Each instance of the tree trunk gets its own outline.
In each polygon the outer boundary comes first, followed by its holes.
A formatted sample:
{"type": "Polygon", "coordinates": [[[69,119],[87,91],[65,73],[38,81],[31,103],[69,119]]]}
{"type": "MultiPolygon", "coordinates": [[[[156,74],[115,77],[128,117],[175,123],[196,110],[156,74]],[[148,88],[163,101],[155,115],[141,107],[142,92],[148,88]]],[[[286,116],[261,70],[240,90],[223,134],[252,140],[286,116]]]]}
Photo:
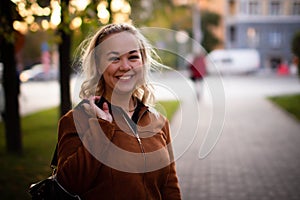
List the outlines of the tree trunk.
{"type": "Polygon", "coordinates": [[[62,2],[62,6],[66,6],[65,8],[63,7],[61,12],[62,12],[61,16],[63,17],[61,19],[62,23],[59,29],[59,33],[62,41],[59,45],[59,61],[60,67],[59,65],[60,77],[60,103],[61,101],[60,108],[60,115],[62,116],[68,112],[71,108],[70,87],[70,72],[71,72],[70,68],[71,68],[70,64],[71,58],[70,59],[71,39],[71,31],[67,29],[69,25],[66,21],[65,17],[64,12],[68,12],[68,10],[69,0],[63,0],[62,2]]]}
{"type": "Polygon", "coordinates": [[[0,45],[1,43],[0,53],[4,67],[3,74],[3,84],[5,100],[5,104],[4,121],[5,125],[6,147],[8,152],[13,153],[22,154],[22,140],[20,124],[19,107],[19,101],[18,99],[20,83],[19,85],[19,79],[16,67],[15,52],[13,37],[14,33],[13,28],[13,15],[12,13],[14,8],[9,0],[2,0],[0,11],[0,17],[4,23],[0,25],[5,31],[6,34],[0,34],[0,45]]]}
{"type": "Polygon", "coordinates": [[[60,115],[62,116],[68,112],[71,108],[70,91],[70,46],[71,42],[70,35],[69,35],[63,31],[60,31],[62,40],[62,42],[59,46],[59,50],[60,76],[60,103],[61,101],[60,108],[60,115]]]}
{"type": "Polygon", "coordinates": [[[19,92],[19,86],[18,75],[16,69],[16,64],[14,56],[14,45],[6,42],[2,42],[4,43],[0,46],[5,50],[2,52],[4,68],[3,75],[3,82],[5,98],[5,108],[4,117],[5,127],[6,141],[6,145],[8,152],[15,153],[22,153],[22,139],[20,127],[19,104],[18,98],[19,92]]]}

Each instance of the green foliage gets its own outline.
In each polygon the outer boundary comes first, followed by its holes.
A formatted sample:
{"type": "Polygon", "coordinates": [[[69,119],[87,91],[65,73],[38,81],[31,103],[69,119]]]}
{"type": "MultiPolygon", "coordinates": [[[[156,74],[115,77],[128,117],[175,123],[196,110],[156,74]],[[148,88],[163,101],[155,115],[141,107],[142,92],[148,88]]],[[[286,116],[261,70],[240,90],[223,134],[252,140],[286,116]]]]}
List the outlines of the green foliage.
{"type": "Polygon", "coordinates": [[[139,26],[157,27],[168,28],[178,30],[182,29],[184,30],[188,30],[192,29],[192,14],[190,8],[186,6],[175,6],[172,0],[152,0],[145,4],[146,0],[142,5],[142,1],[136,1],[132,0],[128,2],[130,2],[132,9],[131,16],[130,16],[134,23],[139,26]]]}
{"type": "Polygon", "coordinates": [[[4,0],[6,1],[1,1],[0,12],[0,44],[2,39],[2,38],[8,42],[10,43],[14,43],[16,38],[15,37],[15,32],[12,25],[14,20],[22,20],[22,18],[19,14],[16,9],[16,5],[12,2],[8,0],[4,0]]]}
{"type": "MultiPolygon", "coordinates": [[[[141,1],[135,1],[131,0],[130,3],[132,7],[132,12],[131,17],[135,23],[139,26],[157,27],[168,28],[174,30],[184,30],[188,32],[191,37],[193,28],[192,19],[192,8],[189,6],[175,6],[172,1],[166,0],[160,1],[156,0],[146,1],[150,3],[142,5],[141,1]]],[[[215,35],[212,30],[213,28],[218,26],[222,17],[218,14],[210,11],[203,10],[199,13],[201,13],[201,26],[203,35],[203,39],[201,45],[209,52],[222,42],[215,35]]],[[[177,58],[170,54],[165,55],[166,53],[160,54],[163,60],[166,55],[166,64],[170,66],[174,66],[173,64],[177,62],[177,58]]],[[[174,38],[173,39],[173,43],[175,43],[174,38]]]]}
{"type": "Polygon", "coordinates": [[[45,7],[49,7],[50,5],[50,0],[37,0],[37,2],[39,5],[40,6],[43,8],[45,7]]]}
{"type": "Polygon", "coordinates": [[[209,11],[202,11],[201,14],[201,25],[203,36],[202,45],[204,48],[208,53],[214,49],[221,41],[215,36],[211,29],[214,27],[218,26],[221,18],[220,15],[217,14],[209,11]]]}
{"type": "Polygon", "coordinates": [[[295,95],[277,96],[268,98],[277,105],[288,112],[294,116],[299,120],[300,120],[300,94],[293,94],[295,95]]]}

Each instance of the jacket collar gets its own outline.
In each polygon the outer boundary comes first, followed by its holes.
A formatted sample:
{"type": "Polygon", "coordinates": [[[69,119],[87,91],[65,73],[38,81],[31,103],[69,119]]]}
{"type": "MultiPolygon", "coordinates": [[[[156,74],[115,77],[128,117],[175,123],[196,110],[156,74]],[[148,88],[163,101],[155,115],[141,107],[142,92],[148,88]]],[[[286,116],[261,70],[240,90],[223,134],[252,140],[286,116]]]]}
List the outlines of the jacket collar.
{"type": "MultiPolygon", "coordinates": [[[[131,120],[133,120],[136,124],[139,120],[143,115],[143,114],[149,110],[147,105],[146,107],[138,98],[134,97],[137,101],[137,106],[132,116],[131,120]]],[[[103,107],[103,103],[106,102],[108,105],[110,114],[114,117],[114,116],[117,112],[119,114],[121,112],[125,113],[125,112],[121,107],[111,104],[108,100],[103,97],[102,96],[98,102],[96,102],[96,105],[101,108],[103,107]]]]}

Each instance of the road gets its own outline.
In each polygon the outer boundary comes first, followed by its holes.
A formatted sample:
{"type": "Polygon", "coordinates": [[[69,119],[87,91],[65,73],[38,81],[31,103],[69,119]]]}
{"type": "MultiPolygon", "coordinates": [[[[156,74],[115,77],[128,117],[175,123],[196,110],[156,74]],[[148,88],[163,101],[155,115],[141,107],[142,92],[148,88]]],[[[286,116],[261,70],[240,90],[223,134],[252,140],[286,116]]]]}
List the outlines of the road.
{"type": "MultiPolygon", "coordinates": [[[[226,98],[237,97],[235,98],[243,97],[280,95],[286,93],[291,93],[299,91],[300,83],[295,76],[289,77],[280,77],[273,75],[254,75],[252,76],[226,76],[221,78],[217,77],[210,77],[211,80],[221,81],[226,90],[226,98]]],[[[20,111],[21,115],[26,115],[39,110],[59,105],[60,97],[59,85],[57,81],[48,81],[44,82],[29,82],[21,84],[20,107],[20,111]]],[[[178,98],[178,92],[181,96],[182,89],[187,93],[182,96],[191,95],[193,92],[190,83],[186,78],[186,72],[179,73],[181,74],[174,73],[170,75],[160,75],[158,78],[154,77],[158,99],[167,99],[178,98]],[[186,86],[189,89],[182,88],[186,86]]],[[[78,90],[80,83],[80,79],[73,78],[71,82],[71,99],[77,99],[78,90]]],[[[206,101],[210,92],[210,91],[204,94],[206,101]]]]}

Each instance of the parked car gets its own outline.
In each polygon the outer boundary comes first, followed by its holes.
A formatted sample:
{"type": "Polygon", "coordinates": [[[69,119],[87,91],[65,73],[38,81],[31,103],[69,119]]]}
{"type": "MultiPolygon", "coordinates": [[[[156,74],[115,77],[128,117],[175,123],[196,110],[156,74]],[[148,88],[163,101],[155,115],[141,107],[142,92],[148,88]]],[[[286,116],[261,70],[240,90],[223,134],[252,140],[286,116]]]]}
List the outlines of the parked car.
{"type": "Polygon", "coordinates": [[[20,80],[21,82],[34,81],[40,81],[49,80],[53,80],[58,78],[58,70],[57,66],[52,65],[48,70],[46,70],[43,64],[37,64],[32,67],[32,68],[25,70],[20,73],[20,80]]]}
{"type": "Polygon", "coordinates": [[[215,50],[211,52],[206,56],[206,60],[207,72],[210,74],[220,73],[223,74],[240,74],[245,73],[254,72],[258,70],[260,66],[260,56],[257,50],[253,49],[225,49],[223,50],[215,50]]]}

